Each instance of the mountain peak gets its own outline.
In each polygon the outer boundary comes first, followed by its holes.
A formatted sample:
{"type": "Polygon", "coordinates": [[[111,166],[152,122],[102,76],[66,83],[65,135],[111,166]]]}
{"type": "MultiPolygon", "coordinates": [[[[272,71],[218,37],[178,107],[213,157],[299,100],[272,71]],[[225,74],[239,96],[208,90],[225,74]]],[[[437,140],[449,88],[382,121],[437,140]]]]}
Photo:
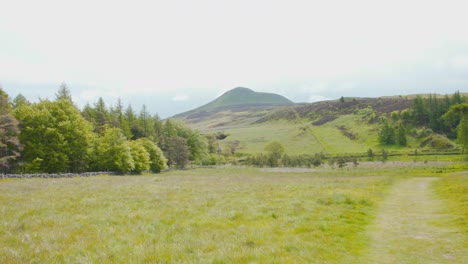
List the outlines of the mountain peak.
{"type": "Polygon", "coordinates": [[[242,87],[237,87],[235,88],[234,88],[228,91],[229,92],[256,92],[252,90],[253,89],[242,87]]]}
{"type": "Polygon", "coordinates": [[[294,102],[282,96],[277,94],[260,92],[256,92],[251,89],[243,87],[237,87],[226,92],[222,95],[213,101],[205,105],[191,111],[179,115],[183,115],[191,112],[204,111],[209,111],[213,110],[234,108],[245,107],[258,107],[279,106],[283,106],[294,105],[294,102]]]}
{"type": "Polygon", "coordinates": [[[238,106],[247,105],[253,106],[276,105],[291,105],[295,103],[286,98],[280,95],[271,93],[256,92],[251,89],[243,87],[237,87],[225,93],[210,103],[206,105],[199,108],[199,110],[203,110],[212,109],[220,107],[238,106]]]}

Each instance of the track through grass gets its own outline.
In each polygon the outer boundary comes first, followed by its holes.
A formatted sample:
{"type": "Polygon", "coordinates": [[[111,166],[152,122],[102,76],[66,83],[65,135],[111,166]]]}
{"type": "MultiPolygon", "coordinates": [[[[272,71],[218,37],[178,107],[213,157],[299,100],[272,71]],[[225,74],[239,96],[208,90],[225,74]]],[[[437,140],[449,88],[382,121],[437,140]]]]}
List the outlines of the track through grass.
{"type": "Polygon", "coordinates": [[[441,178],[433,177],[416,177],[397,183],[382,204],[378,212],[376,221],[369,227],[370,247],[365,261],[369,263],[468,263],[468,249],[464,243],[466,235],[456,227],[448,224],[454,215],[446,213],[444,202],[436,195],[432,185],[441,178]]]}

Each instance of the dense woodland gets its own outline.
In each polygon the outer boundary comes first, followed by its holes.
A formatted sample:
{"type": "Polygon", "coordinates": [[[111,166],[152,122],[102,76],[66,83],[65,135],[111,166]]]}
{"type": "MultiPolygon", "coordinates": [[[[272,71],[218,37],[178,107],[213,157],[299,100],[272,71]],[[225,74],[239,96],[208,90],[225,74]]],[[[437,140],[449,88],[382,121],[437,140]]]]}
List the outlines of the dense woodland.
{"type": "MultiPolygon", "coordinates": [[[[242,142],[227,140],[222,133],[203,135],[172,119],[162,120],[156,115],[150,114],[144,105],[138,113],[130,106],[124,106],[120,100],[113,106],[106,105],[102,98],[92,105],[88,104],[81,110],[74,104],[69,89],[64,83],[57,92],[55,100],[41,100],[33,104],[20,94],[12,99],[0,88],[0,168],[2,173],[79,173],[93,171],[108,171],[120,173],[139,173],[150,170],[154,172],[159,172],[167,168],[183,168],[191,164],[213,165],[225,162],[225,158],[235,155],[242,142]]],[[[458,93],[441,98],[432,95],[426,98],[415,97],[412,108],[380,116],[379,142],[382,146],[391,145],[407,146],[407,135],[415,137],[428,137],[439,139],[439,144],[445,144],[443,138],[457,139],[462,151],[466,151],[468,147],[468,101],[458,93]]],[[[248,157],[245,161],[246,165],[263,166],[319,166],[325,157],[321,154],[310,155],[288,156],[280,142],[271,142],[265,149],[265,154],[248,157]]],[[[329,162],[344,162],[330,160],[329,162]]]]}
{"type": "Polygon", "coordinates": [[[147,111],[145,105],[138,113],[130,106],[124,107],[120,101],[114,106],[107,106],[101,98],[93,105],[86,105],[82,111],[73,103],[69,89],[64,83],[59,89],[54,100],[42,100],[33,104],[20,94],[11,101],[5,92],[0,89],[0,100],[1,172],[6,173],[64,173],[69,172],[78,173],[90,171],[109,171],[123,173],[140,173],[148,170],[159,172],[169,167],[180,168],[187,166],[190,162],[202,160],[207,151],[206,139],[197,132],[182,124],[169,119],[165,121],[147,111]]]}
{"type": "Polygon", "coordinates": [[[468,100],[457,91],[452,96],[446,95],[442,98],[435,95],[430,95],[426,98],[419,96],[414,99],[412,108],[393,112],[388,116],[384,116],[380,117],[379,142],[382,145],[395,145],[406,146],[408,141],[406,136],[410,135],[416,138],[426,138],[433,143],[435,148],[448,148],[452,147],[450,143],[447,139],[458,139],[463,152],[468,145],[464,140],[467,136],[468,131],[465,127],[467,122],[467,113],[466,109],[468,100]]]}

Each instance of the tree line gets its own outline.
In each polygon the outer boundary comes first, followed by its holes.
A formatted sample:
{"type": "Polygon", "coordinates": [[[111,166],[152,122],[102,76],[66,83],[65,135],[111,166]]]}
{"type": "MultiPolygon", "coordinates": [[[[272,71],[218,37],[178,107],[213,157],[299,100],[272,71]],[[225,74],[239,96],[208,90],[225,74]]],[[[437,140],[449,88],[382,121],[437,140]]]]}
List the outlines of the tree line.
{"type": "Polygon", "coordinates": [[[140,173],[148,170],[159,172],[169,167],[183,168],[192,162],[200,161],[207,153],[206,138],[188,127],[171,119],[162,120],[156,115],[151,115],[144,105],[139,113],[135,112],[130,104],[125,108],[120,100],[113,106],[107,106],[101,97],[94,105],[88,104],[81,110],[74,104],[70,91],[63,83],[56,94],[55,100],[41,100],[33,104],[20,94],[12,99],[0,88],[0,173],[65,173],[69,172],[78,173],[93,171],[109,171],[121,173],[140,173]]]}
{"type": "Polygon", "coordinates": [[[450,96],[439,97],[431,94],[426,98],[418,95],[413,101],[413,106],[409,109],[393,112],[388,116],[384,116],[380,118],[380,128],[378,134],[379,143],[382,145],[394,145],[407,146],[408,142],[407,137],[409,133],[416,137],[427,136],[435,133],[443,135],[451,139],[457,139],[462,147],[462,151],[466,150],[468,144],[465,143],[468,137],[468,130],[466,127],[468,122],[466,108],[468,102],[467,98],[461,95],[459,91],[450,96]]]}
{"type": "MultiPolygon", "coordinates": [[[[74,104],[68,87],[63,83],[58,90],[55,100],[43,100],[33,103],[20,94],[11,100],[0,87],[0,173],[78,173],[102,171],[124,173],[141,173],[148,170],[159,172],[167,168],[184,168],[190,164],[217,165],[228,162],[236,164],[239,158],[244,159],[238,151],[243,146],[239,140],[225,140],[229,135],[222,132],[202,135],[183,124],[171,119],[163,120],[157,115],[150,114],[144,104],[138,113],[129,105],[125,107],[119,99],[114,106],[108,106],[101,97],[93,104],[86,104],[82,110],[74,104]]],[[[412,108],[393,113],[380,119],[379,141],[381,145],[407,145],[407,135],[416,129],[444,134],[451,138],[456,138],[462,147],[462,151],[468,150],[468,101],[457,92],[450,97],[438,98],[432,95],[427,98],[415,97],[412,108]]],[[[276,166],[299,167],[321,166],[325,158],[322,154],[308,155],[286,155],[280,142],[272,142],[266,146],[264,153],[248,156],[243,160],[245,165],[276,167],[276,166]]],[[[353,160],[328,159],[328,163],[344,164],[353,160]]]]}

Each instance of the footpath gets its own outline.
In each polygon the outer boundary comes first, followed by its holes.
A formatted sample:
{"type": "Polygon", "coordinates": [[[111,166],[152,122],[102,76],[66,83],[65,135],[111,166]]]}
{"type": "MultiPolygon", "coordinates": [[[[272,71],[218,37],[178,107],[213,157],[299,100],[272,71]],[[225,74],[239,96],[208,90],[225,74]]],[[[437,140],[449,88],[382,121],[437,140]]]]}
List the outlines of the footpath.
{"type": "Polygon", "coordinates": [[[463,240],[464,235],[454,227],[450,226],[450,220],[453,216],[445,213],[444,203],[435,193],[431,185],[439,179],[435,177],[418,177],[402,181],[396,184],[382,203],[374,222],[369,228],[370,246],[365,257],[365,262],[374,263],[468,263],[468,247],[463,240]]]}

